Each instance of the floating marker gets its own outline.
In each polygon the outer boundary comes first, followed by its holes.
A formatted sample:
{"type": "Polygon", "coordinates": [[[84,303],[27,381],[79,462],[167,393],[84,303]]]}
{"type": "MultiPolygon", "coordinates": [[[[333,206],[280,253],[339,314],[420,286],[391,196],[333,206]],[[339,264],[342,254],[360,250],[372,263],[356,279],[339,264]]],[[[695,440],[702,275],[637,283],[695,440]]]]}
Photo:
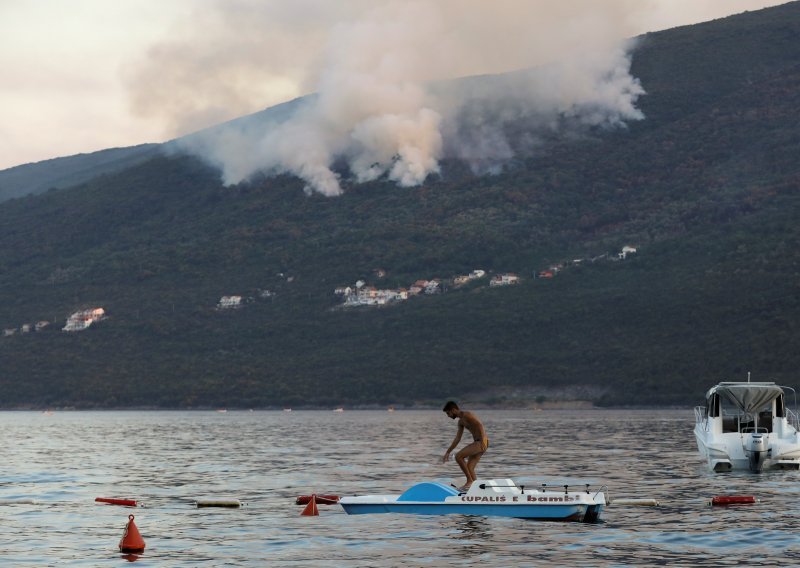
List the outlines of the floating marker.
{"type": "Polygon", "coordinates": [[[223,499],[209,499],[207,500],[197,500],[196,503],[197,508],[211,507],[224,508],[239,508],[242,506],[242,502],[240,500],[234,499],[227,500],[223,499]]]}
{"type": "Polygon", "coordinates": [[[735,495],[733,496],[715,496],[710,500],[709,504],[713,506],[722,506],[738,504],[755,504],[758,500],[753,496],[740,496],[735,495]]]}
{"type": "Polygon", "coordinates": [[[0,505],[7,505],[28,504],[33,505],[37,504],[37,501],[33,499],[0,499],[0,505]]]}
{"type": "MultiPolygon", "coordinates": [[[[339,501],[339,496],[335,495],[314,495],[317,505],[328,505],[337,504],[339,501]]],[[[309,503],[312,497],[311,495],[301,495],[296,498],[295,504],[300,505],[305,505],[309,503]]]]}
{"type": "Polygon", "coordinates": [[[614,499],[608,503],[609,505],[628,506],[650,506],[655,507],[660,506],[660,502],[656,499],[637,498],[633,499],[614,499]]]}
{"type": "Polygon", "coordinates": [[[94,502],[98,502],[115,505],[134,507],[137,507],[137,500],[127,499],[107,498],[97,497],[94,502]]]}
{"type": "Polygon", "coordinates": [[[145,547],[145,543],[139,532],[137,527],[134,522],[134,515],[129,515],[129,521],[126,526],[122,537],[119,544],[119,550],[122,552],[135,553],[144,551],[145,547]]]}
{"type": "Polygon", "coordinates": [[[319,513],[316,501],[316,495],[312,494],[310,499],[307,505],[301,514],[301,516],[318,516],[319,513]]]}

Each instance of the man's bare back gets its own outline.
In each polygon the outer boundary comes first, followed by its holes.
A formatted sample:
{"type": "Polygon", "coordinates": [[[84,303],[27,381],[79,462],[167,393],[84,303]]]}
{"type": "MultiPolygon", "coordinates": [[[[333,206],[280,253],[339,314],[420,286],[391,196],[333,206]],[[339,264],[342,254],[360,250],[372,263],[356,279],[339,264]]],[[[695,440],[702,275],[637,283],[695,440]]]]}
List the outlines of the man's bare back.
{"type": "Polygon", "coordinates": [[[474,414],[468,411],[463,411],[459,420],[459,426],[467,429],[473,435],[473,440],[479,442],[486,438],[485,430],[482,424],[474,414]]]}

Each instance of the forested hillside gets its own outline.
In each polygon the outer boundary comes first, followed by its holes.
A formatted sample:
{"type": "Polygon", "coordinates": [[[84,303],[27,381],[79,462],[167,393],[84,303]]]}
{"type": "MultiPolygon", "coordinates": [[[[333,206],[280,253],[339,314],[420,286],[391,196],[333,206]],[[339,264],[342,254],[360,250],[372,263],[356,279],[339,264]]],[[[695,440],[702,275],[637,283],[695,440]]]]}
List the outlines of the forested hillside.
{"type": "Polygon", "coordinates": [[[437,404],[449,397],[480,403],[523,404],[538,400],[587,399],[599,404],[696,404],[713,381],[746,377],[798,386],[800,327],[800,118],[800,3],[642,36],[631,69],[648,94],[639,101],[646,118],[621,129],[553,140],[512,162],[498,175],[477,176],[458,163],[444,163],[442,174],[413,189],[382,181],[345,185],[343,196],[305,195],[302,182],[291,177],[263,178],[224,188],[215,169],[189,156],[157,156],[119,172],[101,175],[75,187],[0,202],[0,328],[16,331],[0,338],[0,407],[65,406],[249,407],[437,404]],[[362,280],[379,288],[408,287],[418,279],[442,278],[446,291],[380,307],[343,308],[333,289],[362,280]],[[485,278],[457,288],[448,279],[475,269],[520,275],[519,285],[492,288],[485,278]],[[108,317],[79,332],[61,332],[68,314],[87,307],[103,307],[108,317]],[[242,295],[240,309],[216,309],[222,295],[242,295]],[[22,324],[53,322],[40,331],[21,332],[22,324]],[[541,270],[563,265],[553,278],[534,278],[541,270]],[[638,250],[621,261],[616,254],[627,244],[638,250]]]}
{"type": "Polygon", "coordinates": [[[0,171],[0,202],[16,197],[45,192],[49,190],[66,188],[85,182],[103,174],[119,172],[161,153],[161,144],[142,144],[135,147],[107,149],[91,153],[59,158],[21,165],[0,171]]]}

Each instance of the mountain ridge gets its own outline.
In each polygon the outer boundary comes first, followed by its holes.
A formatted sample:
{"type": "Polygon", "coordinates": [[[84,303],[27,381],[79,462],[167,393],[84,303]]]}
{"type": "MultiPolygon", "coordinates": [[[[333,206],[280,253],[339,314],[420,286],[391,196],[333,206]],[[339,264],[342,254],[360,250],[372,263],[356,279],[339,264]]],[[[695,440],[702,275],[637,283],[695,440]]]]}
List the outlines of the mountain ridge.
{"type": "Polygon", "coordinates": [[[589,396],[595,404],[691,404],[715,381],[747,376],[796,384],[797,357],[792,346],[800,339],[800,230],[797,226],[800,139],[798,135],[800,3],[791,4],[699,25],[646,35],[631,65],[649,93],[640,102],[647,118],[618,131],[595,131],[578,139],[559,139],[531,154],[519,155],[497,176],[474,176],[462,163],[443,162],[442,174],[417,187],[400,189],[383,180],[358,185],[345,181],[345,193],[335,198],[304,194],[302,181],[283,175],[222,187],[217,170],[192,156],[161,155],[67,189],[0,203],[0,328],[41,320],[61,321],[81,307],[103,306],[109,318],[79,333],[64,333],[54,324],[42,332],[0,337],[0,407],[250,407],[436,404],[445,397],[497,404],[528,404],[541,398],[589,396]],[[419,278],[444,278],[474,269],[519,273],[522,283],[508,288],[468,287],[383,308],[338,309],[334,288],[363,279],[372,285],[405,286],[419,278]],[[625,262],[576,266],[551,279],[534,279],[532,274],[554,263],[616,251],[628,243],[641,251],[625,262]],[[222,295],[257,296],[261,289],[275,294],[231,312],[214,308],[222,295]],[[713,78],[727,52],[727,75],[713,78]]]}
{"type": "MultiPolygon", "coordinates": [[[[153,156],[154,151],[174,153],[195,149],[199,150],[208,145],[208,140],[231,130],[253,130],[280,123],[317,95],[310,94],[161,143],[141,144],[128,147],[107,149],[71,156],[58,157],[29,164],[22,164],[0,171],[0,201],[53,189],[60,189],[86,182],[98,175],[113,173],[153,156]]],[[[749,34],[730,47],[739,56],[747,56],[755,47],[761,52],[771,44],[762,34],[783,33],[790,39],[797,39],[797,30],[786,18],[796,15],[796,2],[791,2],[781,6],[733,15],[702,23],[642,34],[632,40],[637,44],[636,52],[653,58],[656,54],[649,52],[649,44],[668,33],[672,44],[680,44],[683,51],[694,49],[694,35],[699,32],[715,34],[714,40],[724,40],[729,33],[722,24],[745,25],[755,17],[757,24],[748,26],[749,34]]],[[[771,66],[779,70],[774,61],[797,61],[797,42],[780,42],[781,48],[770,51],[771,66]]],[[[523,70],[510,73],[459,78],[446,83],[495,81],[536,70],[523,70]]],[[[720,58],[718,54],[712,54],[715,80],[719,81],[722,70],[738,75],[729,69],[730,60],[737,57],[720,58]]],[[[666,91],[670,86],[657,82],[657,77],[645,76],[645,82],[656,85],[660,91],[666,91]]],[[[651,122],[659,118],[649,113],[647,98],[643,97],[639,102],[651,122]]],[[[678,112],[689,102],[670,105],[672,112],[678,112]]],[[[685,71],[686,62],[697,65],[692,57],[688,56],[681,63],[681,69],[685,71]]],[[[634,59],[633,75],[638,78],[642,73],[634,59]]]]}

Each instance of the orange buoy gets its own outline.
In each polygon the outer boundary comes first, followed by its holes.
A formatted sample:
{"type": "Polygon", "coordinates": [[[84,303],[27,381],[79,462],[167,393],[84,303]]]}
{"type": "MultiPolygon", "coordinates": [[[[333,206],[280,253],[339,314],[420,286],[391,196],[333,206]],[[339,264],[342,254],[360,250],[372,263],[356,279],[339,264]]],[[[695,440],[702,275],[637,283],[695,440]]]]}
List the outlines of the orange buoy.
{"type": "Polygon", "coordinates": [[[99,497],[95,499],[95,502],[100,502],[108,504],[124,506],[137,507],[137,500],[127,499],[105,498],[99,497]]]}
{"type": "Polygon", "coordinates": [[[710,504],[713,506],[721,506],[737,504],[753,504],[757,502],[756,498],[753,496],[716,496],[712,498],[710,504]]]}
{"type": "MultiPolygon", "coordinates": [[[[315,497],[318,505],[326,505],[337,504],[339,501],[339,496],[335,495],[316,495],[315,497]]],[[[301,495],[296,498],[296,505],[305,505],[309,503],[312,496],[308,495],[301,495]]]]}
{"type": "Polygon", "coordinates": [[[139,552],[143,552],[145,548],[145,543],[139,532],[137,527],[134,522],[134,515],[129,515],[129,521],[126,526],[122,537],[119,544],[119,548],[121,552],[126,552],[130,553],[139,552]]]}
{"type": "Polygon", "coordinates": [[[307,505],[301,514],[301,516],[318,516],[319,513],[316,501],[316,495],[312,494],[310,499],[307,505]]]}

